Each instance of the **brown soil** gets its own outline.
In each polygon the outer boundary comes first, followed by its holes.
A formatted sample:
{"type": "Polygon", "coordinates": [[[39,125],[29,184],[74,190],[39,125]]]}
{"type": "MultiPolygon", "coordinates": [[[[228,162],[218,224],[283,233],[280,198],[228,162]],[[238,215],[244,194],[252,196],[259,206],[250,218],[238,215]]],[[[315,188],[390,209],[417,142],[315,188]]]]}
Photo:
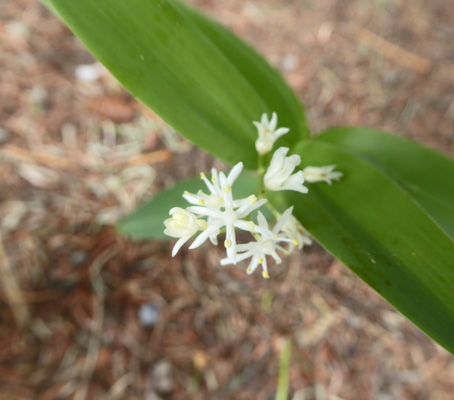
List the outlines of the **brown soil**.
{"type": "MultiPolygon", "coordinates": [[[[163,187],[213,166],[223,165],[181,139],[154,114],[132,98],[105,70],[95,82],[83,82],[75,76],[76,67],[95,61],[70,31],[35,0],[0,1],[0,229],[5,253],[0,251],[2,274],[0,345],[0,399],[273,399],[277,384],[279,355],[284,338],[290,338],[293,346],[290,374],[290,399],[451,400],[454,392],[454,360],[317,244],[273,269],[272,280],[244,274],[243,267],[219,268],[220,249],[207,246],[190,252],[184,249],[172,260],[169,242],[137,242],[117,235],[113,226],[116,220],[163,187]],[[145,328],[139,321],[138,311],[144,303],[154,303],[160,315],[154,328],[145,328]]],[[[195,5],[217,18],[260,50],[285,76],[305,104],[313,132],[340,125],[360,125],[395,131],[453,156],[454,152],[454,3],[449,1],[271,0],[193,0],[195,5]]]]}

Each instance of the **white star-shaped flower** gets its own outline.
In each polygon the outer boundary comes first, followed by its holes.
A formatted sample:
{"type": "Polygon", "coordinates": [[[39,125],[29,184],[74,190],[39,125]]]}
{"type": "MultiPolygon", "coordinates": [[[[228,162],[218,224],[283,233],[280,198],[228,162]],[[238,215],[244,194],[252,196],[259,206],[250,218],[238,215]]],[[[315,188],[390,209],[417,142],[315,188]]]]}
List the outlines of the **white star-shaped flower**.
{"type": "MultiPolygon", "coordinates": [[[[186,191],[183,196],[190,204],[204,206],[218,210],[220,210],[224,205],[224,194],[220,182],[218,171],[214,168],[211,169],[211,183],[203,172],[199,175],[209,190],[209,195],[200,190],[195,194],[186,191]]],[[[241,172],[243,167],[243,163],[238,163],[231,170],[227,177],[228,184],[231,187],[241,172]]],[[[220,232],[218,231],[214,231],[209,236],[210,240],[214,245],[218,245],[217,237],[220,232]]],[[[239,206],[239,202],[233,201],[233,206],[239,206]]],[[[208,224],[212,223],[212,217],[208,217],[208,224]]]]}
{"type": "MultiPolygon", "coordinates": [[[[241,244],[237,245],[237,262],[252,258],[247,269],[247,274],[252,274],[261,263],[262,267],[262,276],[267,279],[269,276],[267,265],[267,260],[266,256],[271,256],[279,265],[282,261],[277,252],[278,249],[288,255],[287,250],[278,243],[289,242],[296,246],[299,244],[296,239],[291,239],[278,235],[283,226],[291,215],[293,206],[286,210],[272,230],[269,230],[268,223],[266,219],[260,211],[258,213],[258,223],[261,233],[255,235],[256,240],[245,244],[241,244]]],[[[235,264],[231,258],[228,257],[221,260],[221,265],[235,264]]]]}
{"type": "Polygon", "coordinates": [[[224,226],[226,230],[226,238],[224,245],[226,248],[228,257],[235,263],[237,250],[235,228],[252,232],[261,232],[261,228],[256,226],[253,222],[244,220],[250,213],[265,204],[267,200],[263,199],[258,200],[256,196],[252,195],[246,198],[233,201],[232,186],[235,180],[241,172],[243,167],[243,163],[238,163],[231,171],[227,177],[223,172],[212,171],[214,179],[210,182],[203,176],[202,176],[210,192],[210,195],[200,192],[196,194],[185,193],[184,197],[191,203],[197,205],[186,208],[188,211],[196,214],[200,217],[207,217],[207,228],[196,239],[189,248],[192,249],[201,245],[209,237],[213,242],[224,226]]]}
{"type": "Polygon", "coordinates": [[[199,219],[193,214],[179,207],[173,207],[170,211],[171,218],[165,220],[164,223],[166,227],[164,233],[169,236],[177,238],[181,238],[176,243],[172,251],[172,256],[175,256],[180,248],[199,230],[205,230],[207,227],[207,223],[204,219],[199,219]]]}
{"type": "Polygon", "coordinates": [[[308,188],[303,185],[304,181],[304,175],[302,171],[299,171],[292,175],[296,167],[301,163],[301,159],[299,155],[292,155],[286,158],[289,148],[281,147],[274,153],[270,164],[264,176],[264,184],[266,188],[273,191],[288,190],[292,190],[304,193],[308,193],[308,188]]]}
{"type": "Polygon", "coordinates": [[[277,129],[277,123],[278,121],[277,114],[273,111],[271,120],[268,120],[268,116],[265,112],[262,116],[260,122],[254,121],[253,124],[257,127],[258,133],[258,138],[255,143],[257,152],[262,155],[267,153],[272,150],[274,144],[277,139],[285,134],[289,132],[289,128],[282,127],[277,129]]]}
{"type": "Polygon", "coordinates": [[[330,186],[333,180],[338,181],[343,175],[343,173],[338,171],[334,171],[335,165],[327,165],[329,166],[317,167],[309,166],[304,168],[303,172],[306,181],[310,183],[318,182],[322,181],[327,182],[330,186]]]}

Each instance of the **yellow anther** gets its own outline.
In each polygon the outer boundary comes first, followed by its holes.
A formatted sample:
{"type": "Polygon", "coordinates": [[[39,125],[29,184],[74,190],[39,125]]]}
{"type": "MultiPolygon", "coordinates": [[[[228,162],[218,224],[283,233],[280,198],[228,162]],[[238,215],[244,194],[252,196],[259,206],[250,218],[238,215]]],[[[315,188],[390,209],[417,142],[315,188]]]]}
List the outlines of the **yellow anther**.
{"type": "Polygon", "coordinates": [[[224,202],[224,197],[220,197],[220,202],[224,202]]]}
{"type": "Polygon", "coordinates": [[[300,243],[296,240],[293,240],[292,243],[296,246],[300,245],[298,244],[300,243]]]}
{"type": "Polygon", "coordinates": [[[289,255],[291,253],[287,250],[284,251],[285,255],[289,255]]]}
{"type": "Polygon", "coordinates": [[[255,195],[251,195],[248,197],[248,201],[250,205],[252,205],[256,203],[257,201],[257,197],[255,195]]]}
{"type": "Polygon", "coordinates": [[[204,172],[202,172],[200,173],[200,177],[202,180],[206,179],[206,176],[204,172]]]}
{"type": "Polygon", "coordinates": [[[184,191],[185,196],[186,195],[190,195],[190,192],[188,191],[184,191]]]}
{"type": "Polygon", "coordinates": [[[264,260],[263,258],[259,258],[258,261],[259,264],[261,264],[265,261],[264,260]]]}
{"type": "Polygon", "coordinates": [[[251,267],[250,269],[249,267],[247,270],[247,273],[251,273],[252,271],[251,267]]]}
{"type": "Polygon", "coordinates": [[[274,235],[274,239],[278,239],[278,235],[276,235],[278,234],[274,235]]]}
{"type": "Polygon", "coordinates": [[[198,202],[198,204],[203,205],[205,204],[205,201],[201,199],[199,199],[198,202]]]}
{"type": "Polygon", "coordinates": [[[264,279],[269,279],[270,277],[269,273],[267,272],[269,271],[264,271],[263,270],[262,275],[264,279]]]}
{"type": "Polygon", "coordinates": [[[222,188],[223,192],[226,193],[230,193],[232,190],[231,186],[227,185],[223,185],[222,188]]]}
{"type": "Polygon", "coordinates": [[[224,244],[225,248],[230,248],[232,245],[232,241],[228,240],[225,240],[224,244]]]}
{"type": "Polygon", "coordinates": [[[213,183],[217,182],[216,181],[216,179],[214,175],[211,177],[212,184],[213,183]]]}
{"type": "Polygon", "coordinates": [[[251,221],[249,221],[248,226],[248,227],[250,230],[254,230],[255,228],[255,224],[251,221]]]}

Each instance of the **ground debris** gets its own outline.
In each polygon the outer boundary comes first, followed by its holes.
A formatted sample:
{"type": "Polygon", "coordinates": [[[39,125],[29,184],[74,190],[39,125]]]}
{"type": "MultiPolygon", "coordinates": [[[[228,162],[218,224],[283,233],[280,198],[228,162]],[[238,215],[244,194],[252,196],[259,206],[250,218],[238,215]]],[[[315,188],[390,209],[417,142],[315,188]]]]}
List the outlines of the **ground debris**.
{"type": "MultiPolygon", "coordinates": [[[[272,279],[265,284],[260,276],[247,276],[242,266],[220,268],[221,249],[183,250],[172,259],[168,242],[133,241],[119,235],[114,226],[116,221],[158,190],[223,164],[193,147],[151,111],[130,96],[107,71],[98,65],[72,33],[37,0],[0,1],[0,191],[1,269],[2,275],[0,345],[0,399],[147,400],[177,399],[268,400],[276,392],[280,344],[284,335],[292,340],[292,361],[290,369],[290,399],[339,399],[452,399],[454,368],[452,356],[435,344],[318,245],[288,259],[272,272],[272,279]]],[[[369,126],[397,132],[452,155],[454,151],[453,42],[454,2],[318,1],[233,0],[222,2],[191,0],[194,4],[221,21],[258,48],[274,66],[279,67],[303,100],[314,132],[341,125],[369,126]]]]}

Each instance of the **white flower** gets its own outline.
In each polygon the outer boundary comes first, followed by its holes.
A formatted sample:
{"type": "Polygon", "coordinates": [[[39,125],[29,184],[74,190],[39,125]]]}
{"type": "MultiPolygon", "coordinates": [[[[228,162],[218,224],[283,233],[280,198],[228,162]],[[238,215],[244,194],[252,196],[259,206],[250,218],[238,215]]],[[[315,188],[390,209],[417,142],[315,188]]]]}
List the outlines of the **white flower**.
{"type": "MultiPolygon", "coordinates": [[[[278,249],[288,255],[288,251],[279,244],[281,242],[289,242],[295,245],[299,244],[296,239],[291,239],[278,235],[281,229],[291,215],[293,208],[292,206],[284,212],[272,231],[269,230],[267,220],[259,210],[258,215],[258,225],[261,232],[255,235],[256,240],[245,244],[241,244],[237,245],[238,254],[237,261],[242,261],[248,258],[252,258],[247,269],[247,274],[252,274],[260,263],[262,266],[262,276],[267,279],[269,276],[266,256],[271,256],[279,265],[282,261],[277,252],[278,249]]],[[[226,265],[234,263],[232,259],[228,257],[221,260],[221,265],[226,265]]]]}
{"type": "Polygon", "coordinates": [[[172,251],[172,256],[175,256],[178,251],[182,246],[185,243],[199,230],[205,230],[207,227],[207,223],[204,219],[199,219],[193,214],[184,209],[177,207],[173,207],[169,213],[172,217],[164,221],[166,228],[164,232],[166,235],[177,238],[181,238],[176,243],[172,251]]]}
{"type": "Polygon", "coordinates": [[[210,182],[203,175],[202,178],[206,184],[211,194],[207,195],[202,192],[195,194],[185,193],[184,197],[192,204],[197,204],[196,206],[188,207],[187,210],[196,214],[202,217],[207,217],[207,229],[199,235],[189,248],[192,249],[201,245],[209,237],[213,242],[223,227],[226,229],[226,238],[224,245],[226,248],[228,257],[235,263],[237,250],[235,228],[252,232],[262,232],[252,221],[242,220],[246,217],[253,211],[263,205],[268,200],[264,199],[258,200],[256,196],[252,195],[246,198],[238,200],[233,200],[232,189],[232,185],[240,173],[243,167],[243,163],[238,163],[231,171],[227,177],[223,172],[212,171],[214,179],[210,182]]]}
{"type": "MultiPolygon", "coordinates": [[[[193,194],[186,191],[183,196],[189,203],[196,205],[206,206],[217,209],[224,206],[224,193],[220,181],[218,171],[214,168],[211,169],[211,183],[203,172],[199,175],[209,190],[210,194],[206,194],[200,190],[197,194],[193,194]]],[[[234,166],[226,178],[229,186],[231,187],[243,169],[243,163],[241,162],[234,166]]]]}
{"type": "Polygon", "coordinates": [[[259,136],[255,143],[257,152],[262,155],[267,153],[272,150],[272,148],[276,140],[283,135],[289,132],[289,128],[282,128],[276,129],[278,120],[277,119],[277,114],[273,111],[271,120],[269,121],[266,113],[263,114],[261,118],[261,122],[254,121],[253,123],[257,128],[259,136]]]}
{"type": "MultiPolygon", "coordinates": [[[[309,233],[296,218],[291,214],[282,227],[282,232],[284,232],[285,236],[289,238],[298,242],[298,249],[301,250],[304,245],[312,245],[312,240],[309,235],[309,233]]],[[[291,253],[295,246],[292,242],[289,247],[289,252],[291,253]]]]}
{"type": "Polygon", "coordinates": [[[310,183],[323,181],[331,185],[332,180],[339,180],[343,175],[343,173],[338,171],[334,171],[335,165],[328,165],[330,166],[317,167],[309,166],[303,169],[304,176],[306,181],[310,183]]]}
{"type": "Polygon", "coordinates": [[[308,190],[307,187],[303,186],[304,180],[304,175],[302,171],[299,171],[292,175],[294,170],[301,162],[300,156],[296,155],[286,156],[290,148],[281,147],[274,153],[270,164],[264,177],[264,183],[266,188],[273,191],[288,190],[292,190],[307,194],[308,190]]]}
{"type": "MultiPolygon", "coordinates": [[[[208,189],[210,194],[207,194],[200,190],[195,194],[185,191],[183,196],[190,204],[204,206],[217,210],[224,206],[224,196],[220,182],[218,171],[214,168],[211,169],[211,183],[203,172],[199,175],[204,182],[208,189]]],[[[242,171],[243,165],[241,162],[234,166],[228,175],[227,178],[228,185],[231,187],[236,179],[242,171]]],[[[220,234],[220,230],[211,232],[209,237],[212,244],[216,245],[218,244],[217,237],[220,234]]],[[[208,216],[208,224],[211,224],[213,218],[208,216]]],[[[233,206],[239,206],[239,202],[233,201],[233,206]]]]}

